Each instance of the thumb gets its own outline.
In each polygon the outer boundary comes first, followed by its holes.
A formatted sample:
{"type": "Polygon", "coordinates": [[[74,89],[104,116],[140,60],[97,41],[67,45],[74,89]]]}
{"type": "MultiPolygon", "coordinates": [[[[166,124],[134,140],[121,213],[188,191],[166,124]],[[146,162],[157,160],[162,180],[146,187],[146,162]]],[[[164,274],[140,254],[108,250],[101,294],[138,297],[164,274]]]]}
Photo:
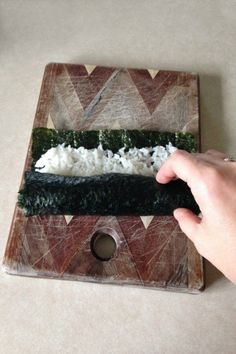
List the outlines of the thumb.
{"type": "Polygon", "coordinates": [[[182,231],[194,242],[195,235],[198,229],[198,225],[200,224],[201,220],[198,216],[194,214],[191,210],[183,208],[179,208],[174,211],[174,216],[176,220],[177,220],[182,231]]]}

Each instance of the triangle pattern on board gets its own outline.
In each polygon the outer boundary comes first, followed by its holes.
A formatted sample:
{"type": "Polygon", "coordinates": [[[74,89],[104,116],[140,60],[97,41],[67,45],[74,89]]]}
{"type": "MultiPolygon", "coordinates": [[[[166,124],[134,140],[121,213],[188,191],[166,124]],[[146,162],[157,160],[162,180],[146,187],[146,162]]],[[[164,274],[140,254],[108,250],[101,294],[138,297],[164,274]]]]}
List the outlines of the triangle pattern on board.
{"type": "Polygon", "coordinates": [[[91,65],[85,64],[85,67],[87,71],[88,75],[90,75],[92,73],[96,66],[95,65],[91,65]]]}
{"type": "Polygon", "coordinates": [[[103,93],[99,103],[93,100],[93,105],[92,114],[85,120],[85,129],[106,129],[108,117],[109,117],[109,127],[116,129],[145,129],[145,127],[149,125],[150,117],[151,119],[150,113],[146,105],[135,84],[126,70],[120,70],[114,78],[109,83],[109,87],[103,93]]]}
{"type": "Polygon", "coordinates": [[[152,221],[154,217],[155,216],[140,216],[141,219],[146,230],[148,228],[152,221]]]}
{"type": "Polygon", "coordinates": [[[67,65],[67,71],[77,94],[82,105],[85,110],[86,108],[95,97],[103,87],[112,74],[116,69],[95,66],[87,65],[87,67],[84,65],[67,65]]]}
{"type": "Polygon", "coordinates": [[[152,78],[153,80],[155,78],[159,71],[160,70],[148,69],[148,71],[150,75],[152,78]]]}
{"type": "Polygon", "coordinates": [[[116,217],[111,216],[109,217],[100,217],[94,226],[90,237],[86,236],[80,243],[77,248],[77,251],[67,265],[65,272],[67,274],[85,274],[96,279],[113,279],[115,275],[117,281],[121,280],[132,279],[138,283],[143,282],[141,280],[125,237],[121,229],[116,217]],[[119,246],[114,257],[108,262],[102,262],[96,258],[91,250],[91,236],[100,231],[102,233],[108,233],[114,238],[119,246]]]}
{"type": "Polygon", "coordinates": [[[71,221],[73,219],[73,215],[64,215],[65,220],[67,224],[68,225],[71,221]]]}
{"type": "Polygon", "coordinates": [[[155,109],[168,91],[176,82],[178,77],[178,74],[174,72],[170,74],[170,72],[166,71],[160,71],[156,73],[151,70],[143,70],[127,69],[132,79],[144,101],[150,113],[153,113],[155,109]]]}
{"type": "Polygon", "coordinates": [[[55,126],[51,117],[50,113],[49,112],[47,123],[47,128],[50,129],[55,129],[55,126]]]}

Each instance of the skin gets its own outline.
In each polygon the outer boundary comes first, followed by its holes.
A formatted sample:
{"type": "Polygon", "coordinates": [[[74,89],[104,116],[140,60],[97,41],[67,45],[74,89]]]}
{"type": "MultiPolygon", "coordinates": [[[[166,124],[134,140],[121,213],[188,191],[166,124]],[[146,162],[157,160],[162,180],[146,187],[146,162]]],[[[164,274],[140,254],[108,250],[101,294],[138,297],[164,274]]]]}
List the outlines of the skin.
{"type": "Polygon", "coordinates": [[[210,150],[205,153],[199,154],[190,154],[181,150],[177,150],[166,162],[159,170],[156,177],[157,181],[164,184],[174,179],[179,178],[185,181],[191,189],[193,195],[201,210],[201,216],[197,216],[187,209],[179,208],[174,211],[174,216],[178,222],[181,229],[189,238],[194,244],[200,254],[207,259],[214,265],[229,279],[236,284],[236,162],[230,162],[224,161],[225,154],[214,150],[210,150]]]}

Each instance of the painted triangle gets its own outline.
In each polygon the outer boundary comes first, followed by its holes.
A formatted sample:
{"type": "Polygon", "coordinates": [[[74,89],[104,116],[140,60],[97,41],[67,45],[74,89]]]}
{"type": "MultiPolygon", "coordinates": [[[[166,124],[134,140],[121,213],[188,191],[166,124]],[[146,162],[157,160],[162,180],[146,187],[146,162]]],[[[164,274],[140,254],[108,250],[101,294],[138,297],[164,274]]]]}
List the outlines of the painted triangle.
{"type": "Polygon", "coordinates": [[[92,73],[96,66],[94,65],[85,65],[85,67],[87,71],[88,75],[90,75],[92,73]]]}
{"type": "Polygon", "coordinates": [[[153,80],[155,78],[159,71],[160,70],[148,69],[148,71],[150,75],[152,78],[153,80]]]}
{"type": "Polygon", "coordinates": [[[53,122],[50,113],[48,116],[47,124],[47,128],[50,129],[55,129],[55,126],[53,122]]]}
{"type": "Polygon", "coordinates": [[[69,224],[73,217],[73,215],[64,215],[64,217],[66,221],[67,225],[69,224]]]}
{"type": "Polygon", "coordinates": [[[146,230],[148,228],[154,217],[155,216],[140,216],[141,219],[146,230]]]}

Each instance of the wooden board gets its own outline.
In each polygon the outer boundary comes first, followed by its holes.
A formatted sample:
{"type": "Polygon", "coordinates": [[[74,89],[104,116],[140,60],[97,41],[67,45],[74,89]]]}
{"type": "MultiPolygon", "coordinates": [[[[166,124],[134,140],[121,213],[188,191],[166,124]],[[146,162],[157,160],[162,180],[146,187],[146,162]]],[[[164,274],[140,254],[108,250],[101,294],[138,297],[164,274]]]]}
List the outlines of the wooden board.
{"type": "MultiPolygon", "coordinates": [[[[203,288],[203,268],[202,259],[192,244],[180,230],[176,221],[171,216],[159,217],[136,217],[62,216],[42,216],[24,217],[20,209],[16,206],[4,259],[4,269],[11,274],[24,275],[36,277],[48,277],[106,283],[135,285],[172,290],[195,292],[203,288]],[[116,239],[117,247],[115,255],[108,261],[102,261],[96,258],[91,250],[91,239],[96,232],[105,232],[116,239]]],[[[199,140],[199,109],[198,78],[196,74],[170,71],[146,70],[110,68],[87,65],[58,64],[52,63],[46,67],[34,123],[34,127],[46,127],[60,129],[88,130],[95,129],[146,129],[166,131],[191,131],[199,140]]],[[[29,169],[31,164],[31,142],[30,144],[24,169],[29,169]]]]}

